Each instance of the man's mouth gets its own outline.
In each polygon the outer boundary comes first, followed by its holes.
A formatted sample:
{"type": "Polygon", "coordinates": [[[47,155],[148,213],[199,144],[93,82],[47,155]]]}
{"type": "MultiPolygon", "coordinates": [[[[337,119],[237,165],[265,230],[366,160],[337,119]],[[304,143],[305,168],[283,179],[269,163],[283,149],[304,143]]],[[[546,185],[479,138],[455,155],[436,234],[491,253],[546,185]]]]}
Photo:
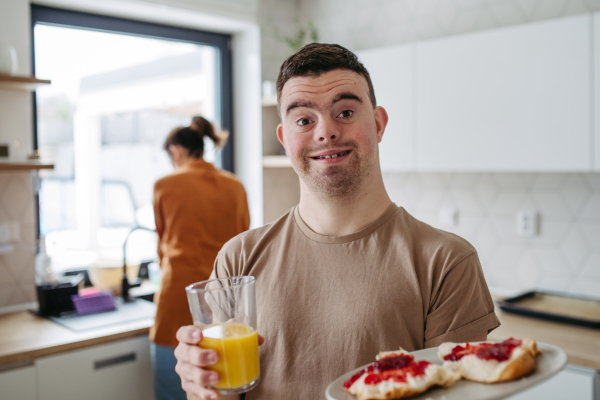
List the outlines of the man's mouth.
{"type": "Polygon", "coordinates": [[[312,157],[311,158],[315,160],[324,159],[328,159],[340,157],[345,155],[349,154],[351,150],[348,150],[329,155],[327,155],[312,157]]]}

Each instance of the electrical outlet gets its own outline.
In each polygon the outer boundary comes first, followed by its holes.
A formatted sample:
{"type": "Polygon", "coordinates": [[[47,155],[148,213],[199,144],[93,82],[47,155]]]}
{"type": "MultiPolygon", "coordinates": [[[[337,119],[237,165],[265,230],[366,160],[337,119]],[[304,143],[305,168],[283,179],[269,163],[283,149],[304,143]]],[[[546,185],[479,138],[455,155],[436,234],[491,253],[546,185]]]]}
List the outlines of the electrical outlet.
{"type": "Polygon", "coordinates": [[[458,210],[454,207],[444,207],[439,210],[439,214],[438,216],[440,224],[446,227],[456,227],[458,224],[458,210]]]}
{"type": "Polygon", "coordinates": [[[517,227],[517,235],[524,237],[532,237],[537,236],[538,232],[538,214],[536,211],[528,210],[522,210],[517,213],[516,223],[517,227]]]}

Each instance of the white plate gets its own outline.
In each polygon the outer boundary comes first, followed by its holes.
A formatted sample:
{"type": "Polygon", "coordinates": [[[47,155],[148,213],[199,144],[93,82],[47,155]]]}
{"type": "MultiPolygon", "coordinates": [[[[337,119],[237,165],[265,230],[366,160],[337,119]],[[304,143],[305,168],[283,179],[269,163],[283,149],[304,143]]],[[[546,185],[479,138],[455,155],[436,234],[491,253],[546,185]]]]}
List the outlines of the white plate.
{"type": "MultiPolygon", "coordinates": [[[[502,399],[538,384],[554,375],[564,368],[567,362],[567,357],[563,350],[555,346],[544,343],[536,343],[541,353],[537,355],[535,371],[523,378],[510,382],[491,384],[485,384],[462,380],[447,388],[434,387],[420,395],[409,398],[413,400],[489,400],[502,399]]],[[[365,367],[366,365],[340,376],[326,388],[326,399],[331,400],[356,400],[356,397],[346,392],[343,386],[343,382],[365,367]]],[[[416,360],[425,360],[435,364],[442,364],[437,354],[439,348],[430,348],[412,352],[416,360]]]]}

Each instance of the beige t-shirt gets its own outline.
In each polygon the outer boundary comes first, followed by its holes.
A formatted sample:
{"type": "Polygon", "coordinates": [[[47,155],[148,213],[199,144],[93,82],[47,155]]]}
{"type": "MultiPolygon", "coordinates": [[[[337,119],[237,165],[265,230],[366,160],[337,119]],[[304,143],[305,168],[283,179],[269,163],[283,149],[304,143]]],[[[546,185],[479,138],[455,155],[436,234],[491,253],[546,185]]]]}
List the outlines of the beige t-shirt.
{"type": "Polygon", "coordinates": [[[378,352],[403,348],[410,351],[436,346],[445,341],[464,341],[478,334],[491,331],[499,324],[475,249],[466,241],[456,235],[436,229],[415,219],[402,208],[392,204],[377,220],[357,233],[345,236],[325,236],[315,233],[303,222],[296,207],[275,222],[257,229],[240,234],[226,243],[216,259],[213,277],[248,275],[256,277],[258,331],[266,340],[260,351],[261,380],[257,388],[248,393],[245,400],[292,400],[323,399],[327,385],[345,372],[373,361],[378,352]]]}

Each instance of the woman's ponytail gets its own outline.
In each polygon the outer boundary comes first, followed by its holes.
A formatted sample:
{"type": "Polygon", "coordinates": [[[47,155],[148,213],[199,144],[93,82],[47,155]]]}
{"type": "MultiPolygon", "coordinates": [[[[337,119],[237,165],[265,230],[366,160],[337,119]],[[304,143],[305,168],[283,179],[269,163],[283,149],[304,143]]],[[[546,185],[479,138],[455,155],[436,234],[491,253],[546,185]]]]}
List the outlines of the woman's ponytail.
{"type": "Polygon", "coordinates": [[[169,145],[178,145],[187,149],[191,157],[199,158],[203,156],[204,148],[204,137],[207,136],[212,140],[216,147],[224,147],[228,137],[228,132],[224,132],[216,133],[213,125],[207,120],[201,116],[197,116],[192,118],[192,124],[188,127],[181,127],[173,129],[166,138],[164,145],[164,149],[168,151],[169,145]]]}
{"type": "Polygon", "coordinates": [[[223,147],[225,144],[229,135],[227,131],[216,133],[214,126],[209,121],[204,118],[200,116],[194,116],[190,128],[200,133],[202,137],[207,136],[212,140],[216,147],[223,147]]]}

